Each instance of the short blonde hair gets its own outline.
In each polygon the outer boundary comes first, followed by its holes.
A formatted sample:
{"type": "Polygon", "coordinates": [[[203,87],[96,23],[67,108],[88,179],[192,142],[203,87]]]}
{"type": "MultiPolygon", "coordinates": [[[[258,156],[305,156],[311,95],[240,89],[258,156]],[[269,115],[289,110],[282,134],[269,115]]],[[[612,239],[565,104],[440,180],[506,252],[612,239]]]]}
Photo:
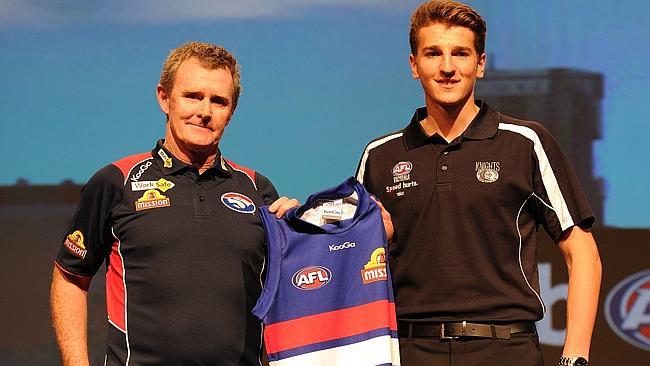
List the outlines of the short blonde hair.
{"type": "Polygon", "coordinates": [[[236,108],[241,90],[239,65],[235,57],[228,51],[221,46],[200,42],[188,42],[172,50],[165,61],[162,70],[159,83],[167,93],[171,93],[175,80],[175,77],[178,70],[183,61],[192,58],[196,58],[202,66],[210,70],[217,69],[225,69],[229,71],[233,79],[233,91],[232,96],[233,110],[236,108]]]}

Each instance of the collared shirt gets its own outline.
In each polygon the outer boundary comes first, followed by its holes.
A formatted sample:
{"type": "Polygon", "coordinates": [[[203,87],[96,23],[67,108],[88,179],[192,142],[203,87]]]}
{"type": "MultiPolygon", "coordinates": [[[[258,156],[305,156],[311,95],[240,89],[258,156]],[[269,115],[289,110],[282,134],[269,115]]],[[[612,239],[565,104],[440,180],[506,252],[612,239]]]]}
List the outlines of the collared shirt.
{"type": "Polygon", "coordinates": [[[371,141],[364,151],[356,176],[372,194],[377,196],[391,214],[397,237],[389,248],[390,267],[393,274],[398,318],[406,320],[509,322],[514,321],[534,321],[542,319],[544,308],[540,293],[535,254],[537,229],[541,225],[557,242],[565,230],[573,226],[590,227],[594,219],[591,209],[569,164],[556,142],[545,128],[538,123],[518,120],[501,114],[484,103],[478,102],[479,112],[463,134],[448,144],[440,135],[426,136],[419,123],[427,116],[425,108],[418,109],[407,128],[371,141]]]}
{"type": "Polygon", "coordinates": [[[261,291],[261,276],[265,253],[265,237],[257,208],[277,200],[277,193],[268,179],[261,175],[223,159],[219,151],[213,166],[200,175],[198,169],[180,161],[163,147],[160,140],[151,152],[127,157],[105,167],[96,173],[84,187],[79,205],[56,261],[57,266],[63,271],[76,276],[93,276],[105,261],[107,266],[106,278],[108,329],[107,365],[141,364],[172,365],[200,364],[245,365],[259,365],[261,327],[258,320],[250,313],[261,291]]]}

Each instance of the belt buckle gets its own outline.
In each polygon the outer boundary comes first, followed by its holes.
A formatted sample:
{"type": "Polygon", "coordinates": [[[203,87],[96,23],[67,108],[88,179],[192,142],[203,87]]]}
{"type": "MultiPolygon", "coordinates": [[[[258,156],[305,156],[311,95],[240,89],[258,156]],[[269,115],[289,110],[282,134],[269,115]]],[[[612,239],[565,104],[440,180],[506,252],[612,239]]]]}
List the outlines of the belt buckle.
{"type": "MultiPolygon", "coordinates": [[[[458,336],[447,336],[445,333],[445,324],[443,323],[441,323],[439,336],[441,340],[456,340],[461,338],[458,336]]],[[[464,323],[466,322],[462,322],[464,323]]],[[[466,324],[462,324],[464,325],[466,324]]]]}

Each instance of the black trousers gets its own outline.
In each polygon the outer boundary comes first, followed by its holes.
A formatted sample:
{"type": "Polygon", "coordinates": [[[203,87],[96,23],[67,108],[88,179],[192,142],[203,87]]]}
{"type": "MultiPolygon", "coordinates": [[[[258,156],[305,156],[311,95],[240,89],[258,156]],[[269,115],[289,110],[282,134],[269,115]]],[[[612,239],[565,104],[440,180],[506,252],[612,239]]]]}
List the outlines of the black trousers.
{"type": "Polygon", "coordinates": [[[465,338],[461,340],[441,340],[437,338],[400,338],[399,342],[400,346],[401,366],[408,366],[535,366],[544,366],[543,359],[536,331],[512,334],[510,340],[479,338],[465,338]]]}

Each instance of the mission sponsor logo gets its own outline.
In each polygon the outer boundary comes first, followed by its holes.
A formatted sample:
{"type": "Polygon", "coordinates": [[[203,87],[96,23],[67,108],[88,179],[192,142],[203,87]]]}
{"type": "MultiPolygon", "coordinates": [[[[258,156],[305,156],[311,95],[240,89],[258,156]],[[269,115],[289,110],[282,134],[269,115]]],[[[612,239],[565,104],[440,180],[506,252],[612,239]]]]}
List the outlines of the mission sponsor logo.
{"type": "Polygon", "coordinates": [[[137,200],[135,204],[136,211],[140,211],[150,209],[170,206],[170,199],[154,189],[150,189],[145,191],[142,197],[137,200]]]}
{"type": "Polygon", "coordinates": [[[496,161],[497,162],[475,162],[476,177],[480,182],[487,183],[491,183],[496,182],[499,178],[500,162],[496,161]]]}
{"type": "Polygon", "coordinates": [[[402,182],[405,181],[410,180],[410,173],[413,167],[411,162],[405,161],[400,161],[393,167],[392,171],[393,179],[394,183],[402,182]]]}
{"type": "Polygon", "coordinates": [[[385,249],[381,247],[374,250],[371,255],[370,260],[364,267],[361,271],[362,282],[364,285],[379,281],[386,281],[388,277],[387,272],[385,254],[385,249]]]}
{"type": "Polygon", "coordinates": [[[150,181],[132,182],[131,185],[132,191],[140,191],[152,189],[157,189],[163,192],[163,193],[172,188],[176,185],[172,182],[164,179],[165,178],[161,178],[157,181],[150,181]]]}
{"type": "Polygon", "coordinates": [[[321,266],[310,266],[301,269],[294,274],[292,278],[293,286],[301,290],[313,290],[326,286],[331,280],[332,276],[331,272],[328,268],[321,266]]]}
{"type": "Polygon", "coordinates": [[[147,161],[147,162],[140,165],[138,170],[131,178],[130,177],[131,181],[135,182],[139,180],[144,172],[152,165],[152,161],[150,160],[147,161]]]}
{"type": "Polygon", "coordinates": [[[354,248],[356,245],[356,243],[347,241],[342,244],[336,245],[329,245],[329,250],[330,252],[335,251],[337,251],[345,249],[354,248]]]}
{"type": "Polygon", "coordinates": [[[84,259],[87,253],[87,249],[85,247],[84,241],[84,237],[81,231],[77,230],[67,236],[64,242],[66,249],[74,255],[82,259],[84,259]]]}
{"type": "Polygon", "coordinates": [[[646,351],[650,351],[650,270],[645,270],[632,275],[619,282],[610,292],[607,297],[605,305],[605,313],[608,324],[614,332],[627,342],[646,351]]]}
{"type": "Polygon", "coordinates": [[[222,194],[221,199],[222,203],[227,207],[233,210],[238,212],[243,213],[253,214],[256,209],[254,202],[248,197],[240,193],[232,192],[222,194]]]}

